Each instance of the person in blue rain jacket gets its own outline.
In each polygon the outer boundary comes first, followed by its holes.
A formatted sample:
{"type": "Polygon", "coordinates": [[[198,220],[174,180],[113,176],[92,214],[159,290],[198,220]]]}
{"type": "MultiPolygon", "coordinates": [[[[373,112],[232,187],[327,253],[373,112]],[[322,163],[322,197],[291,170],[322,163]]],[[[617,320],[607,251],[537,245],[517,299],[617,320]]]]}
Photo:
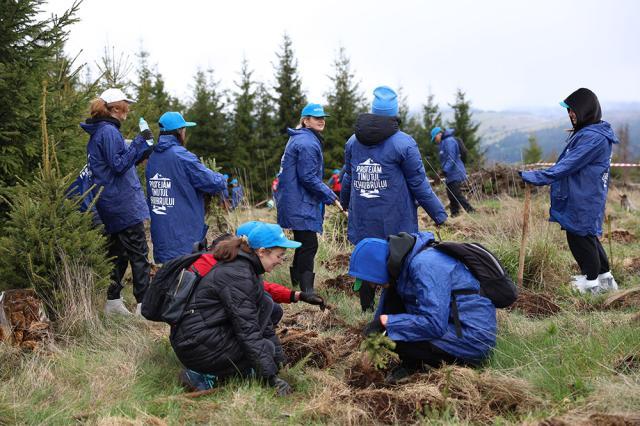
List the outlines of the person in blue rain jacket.
{"type": "Polygon", "coordinates": [[[153,244],[154,262],[164,263],[176,257],[191,253],[194,245],[205,237],[207,229],[205,222],[205,194],[216,194],[222,192],[226,186],[226,181],[222,174],[210,170],[192,153],[185,148],[186,127],[196,126],[194,122],[186,122],[179,112],[166,112],[158,119],[161,132],[157,145],[146,166],[147,192],[147,199],[151,215],[151,236],[153,244]]]}
{"type": "Polygon", "coordinates": [[[153,137],[148,129],[134,138],[128,146],[120,132],[120,123],[127,118],[131,101],[120,89],[111,88],[104,91],[90,106],[90,118],[80,125],[90,136],[87,147],[88,167],[91,178],[90,185],[94,185],[94,195],[102,190],[96,204],[96,209],[110,241],[108,256],[114,258],[114,267],[111,277],[111,283],[107,291],[106,314],[130,315],[120,294],[123,287],[122,279],[129,264],[131,264],[135,297],[138,303],[137,312],[149,282],[150,265],[147,258],[148,252],[144,221],[149,219],[149,212],[135,166],[146,158],[152,149],[153,137]]]}
{"type": "MultiPolygon", "coordinates": [[[[347,142],[345,148],[345,171],[343,175],[341,193],[341,201],[344,208],[348,208],[348,239],[353,245],[368,237],[385,238],[390,235],[402,232],[418,232],[417,205],[421,206],[438,226],[447,220],[447,215],[441,202],[432,190],[428,181],[417,144],[413,138],[399,129],[397,94],[391,89],[385,86],[375,88],[371,114],[362,114],[357,118],[355,133],[347,142]]],[[[362,311],[373,308],[375,294],[369,285],[363,285],[360,289],[360,299],[362,311]]]]}
{"type": "Polygon", "coordinates": [[[573,128],[567,144],[554,166],[544,170],[528,171],[520,172],[522,179],[527,183],[538,186],[551,185],[550,221],[559,223],[565,231],[569,247],[582,272],[574,281],[573,286],[581,292],[599,292],[617,289],[617,284],[611,273],[607,255],[598,238],[601,234],[607,196],[612,148],[618,141],[609,123],[601,119],[602,115],[601,108],[597,97],[590,89],[580,88],[567,97],[561,104],[568,112],[573,128]]]}
{"type": "Polygon", "coordinates": [[[241,204],[244,198],[244,191],[242,186],[235,177],[231,182],[232,187],[231,192],[231,203],[232,209],[238,208],[241,204]]]}
{"type": "Polygon", "coordinates": [[[351,256],[349,274],[357,279],[384,287],[378,308],[372,321],[364,329],[365,335],[384,331],[396,344],[396,349],[402,364],[388,376],[388,381],[394,383],[424,366],[438,367],[441,363],[452,363],[475,366],[487,359],[496,344],[496,308],[489,299],[479,294],[480,284],[462,262],[432,248],[433,234],[426,232],[412,234],[402,233],[388,240],[374,238],[363,239],[355,248],[351,256]],[[461,329],[457,330],[451,305],[456,302],[461,329]]]}
{"type": "Polygon", "coordinates": [[[431,130],[431,140],[439,145],[439,155],[442,171],[446,180],[447,195],[450,202],[451,217],[459,215],[460,205],[469,213],[474,212],[473,208],[461,192],[460,186],[467,178],[466,169],[461,157],[460,147],[454,135],[454,129],[443,129],[439,126],[431,130]]]}
{"type": "Polygon", "coordinates": [[[281,161],[277,190],[274,195],[276,200],[278,224],[283,228],[292,230],[295,240],[302,243],[301,247],[296,249],[290,273],[292,285],[300,285],[302,291],[313,292],[315,275],[314,270],[315,255],[318,249],[317,233],[322,233],[325,205],[335,204],[342,209],[336,195],[323,181],[324,166],[323,155],[323,138],[321,134],[325,127],[325,113],[321,105],[310,103],[303,108],[298,129],[288,129],[289,140],[286,145],[281,161]]]}

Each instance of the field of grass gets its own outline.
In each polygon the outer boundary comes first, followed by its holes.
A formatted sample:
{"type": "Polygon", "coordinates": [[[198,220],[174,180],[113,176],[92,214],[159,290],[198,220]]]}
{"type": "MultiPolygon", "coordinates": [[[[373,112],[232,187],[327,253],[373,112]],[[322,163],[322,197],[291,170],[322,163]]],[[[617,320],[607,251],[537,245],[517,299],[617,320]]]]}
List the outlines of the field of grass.
{"type": "MultiPolygon", "coordinates": [[[[343,282],[324,283],[346,272],[346,266],[338,255],[348,253],[343,220],[336,211],[329,211],[317,259],[317,291],[327,298],[333,309],[323,312],[302,303],[284,306],[286,315],[279,328],[287,353],[294,362],[281,373],[296,391],[283,399],[255,381],[232,381],[209,395],[194,398],[181,388],[176,377],[181,368],[168,342],[168,327],[136,318],[105,318],[99,313],[67,328],[48,349],[26,354],[0,344],[0,424],[176,425],[181,424],[357,424],[392,423],[455,424],[536,424],[546,419],[551,424],[630,424],[640,421],[640,320],[637,299],[615,308],[607,307],[606,296],[575,295],[567,283],[577,270],[558,225],[547,223],[548,193],[543,190],[533,196],[529,241],[527,245],[524,300],[515,309],[499,311],[499,342],[491,358],[477,371],[448,366],[416,377],[408,384],[387,389],[379,383],[380,373],[363,369],[357,330],[371,317],[360,312],[358,299],[343,282]]],[[[522,200],[507,197],[474,201],[479,211],[450,220],[440,233],[443,239],[478,241],[493,249],[515,277],[522,220],[522,200]]],[[[622,211],[614,194],[610,196],[611,229],[620,231],[613,240],[603,239],[607,251],[612,250],[614,275],[623,290],[640,285],[640,242],[640,218],[637,212],[622,211]]],[[[274,213],[263,210],[233,213],[226,218],[232,227],[248,219],[270,220],[274,213]]],[[[288,267],[284,266],[266,278],[289,286],[288,267]]],[[[631,193],[632,204],[640,207],[640,194],[631,193]]],[[[421,227],[430,227],[429,221],[421,221],[421,227]]]]}

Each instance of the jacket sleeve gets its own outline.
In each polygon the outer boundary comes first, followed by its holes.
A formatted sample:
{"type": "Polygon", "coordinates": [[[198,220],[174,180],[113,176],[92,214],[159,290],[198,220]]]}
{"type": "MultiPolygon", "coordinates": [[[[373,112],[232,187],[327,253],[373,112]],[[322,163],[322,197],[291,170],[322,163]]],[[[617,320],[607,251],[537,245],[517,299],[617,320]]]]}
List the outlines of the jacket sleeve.
{"type": "Polygon", "coordinates": [[[320,159],[321,155],[320,148],[309,144],[299,144],[299,150],[296,165],[297,175],[300,183],[305,189],[313,194],[323,203],[328,205],[334,203],[336,196],[331,190],[321,179],[317,174],[317,170],[322,167],[320,159]]]}
{"type": "Polygon", "coordinates": [[[344,162],[345,160],[344,172],[342,178],[342,186],[340,194],[340,199],[343,209],[348,210],[350,200],[351,184],[351,149],[353,142],[353,137],[346,143],[345,147],[344,162]]]}
{"type": "Polygon", "coordinates": [[[252,277],[239,271],[229,271],[220,279],[235,284],[221,286],[220,297],[225,310],[229,316],[235,335],[245,350],[246,355],[261,377],[269,377],[277,373],[277,367],[272,350],[272,344],[264,337],[258,320],[259,314],[256,302],[250,298],[251,288],[254,284],[252,277]]]}
{"type": "Polygon", "coordinates": [[[203,165],[195,155],[185,150],[184,152],[180,152],[178,156],[181,160],[182,164],[192,186],[199,191],[211,194],[215,194],[222,191],[225,187],[226,183],[222,174],[214,172],[203,165]]]}
{"type": "Polygon", "coordinates": [[[412,288],[416,290],[417,303],[419,307],[419,313],[415,314],[410,313],[389,315],[386,327],[388,336],[395,341],[421,341],[438,339],[447,332],[451,295],[450,273],[446,272],[444,268],[437,266],[429,268],[416,257],[409,267],[408,279],[411,283],[412,288]]]}
{"type": "Polygon", "coordinates": [[[263,285],[266,292],[270,294],[274,302],[279,303],[291,303],[294,299],[295,295],[295,291],[281,285],[274,283],[263,281],[263,285]]]}
{"type": "Polygon", "coordinates": [[[590,136],[585,137],[558,162],[553,166],[545,170],[525,171],[521,173],[522,178],[524,181],[537,186],[548,185],[567,176],[571,175],[577,172],[581,169],[600,157],[605,153],[605,145],[606,141],[599,137],[590,136]]]}
{"type": "Polygon", "coordinates": [[[444,222],[447,217],[444,207],[439,199],[433,191],[427,179],[425,171],[417,145],[413,139],[402,155],[401,169],[410,191],[419,204],[438,225],[444,222]]]}
{"type": "Polygon", "coordinates": [[[459,155],[459,148],[457,144],[453,138],[446,138],[442,143],[442,147],[443,153],[441,162],[443,172],[445,175],[445,177],[449,176],[455,173],[456,164],[456,160],[459,155]]]}
{"type": "Polygon", "coordinates": [[[145,140],[140,136],[136,137],[129,146],[126,145],[123,137],[118,130],[114,129],[107,129],[103,130],[102,137],[102,148],[104,157],[109,166],[116,175],[122,175],[133,166],[143,157],[148,148],[145,140]]]}

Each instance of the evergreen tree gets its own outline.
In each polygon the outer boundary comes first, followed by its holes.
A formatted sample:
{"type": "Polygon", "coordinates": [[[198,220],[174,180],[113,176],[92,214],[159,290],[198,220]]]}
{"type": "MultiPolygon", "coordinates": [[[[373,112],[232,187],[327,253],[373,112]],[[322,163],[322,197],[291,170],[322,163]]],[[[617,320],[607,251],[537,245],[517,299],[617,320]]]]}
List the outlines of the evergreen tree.
{"type": "Polygon", "coordinates": [[[480,140],[477,134],[479,124],[473,122],[470,101],[466,100],[464,91],[457,89],[455,103],[450,105],[454,111],[454,119],[447,124],[455,130],[455,136],[461,139],[468,151],[467,166],[474,168],[480,167],[483,163],[484,159],[484,153],[480,147],[480,140]]]}
{"type": "Polygon", "coordinates": [[[276,85],[274,86],[277,115],[277,119],[276,124],[280,134],[286,137],[286,131],[287,127],[295,127],[299,121],[300,113],[306,102],[306,98],[302,90],[302,84],[297,69],[297,61],[295,58],[291,38],[285,33],[283,37],[283,43],[281,47],[281,52],[276,54],[278,59],[278,63],[276,69],[276,85]]]}
{"type": "Polygon", "coordinates": [[[247,169],[252,165],[252,151],[254,146],[255,136],[255,126],[254,110],[256,93],[253,89],[254,83],[251,79],[252,73],[249,69],[248,61],[243,58],[240,74],[240,81],[234,83],[238,90],[233,95],[234,111],[233,109],[232,118],[229,141],[232,161],[234,168],[247,169]]]}
{"type": "Polygon", "coordinates": [[[258,193],[257,196],[260,197],[270,194],[272,181],[280,167],[280,161],[283,154],[286,141],[279,133],[276,124],[276,119],[274,113],[274,101],[272,96],[265,85],[260,83],[256,90],[255,118],[256,122],[254,158],[254,163],[252,167],[259,171],[261,178],[254,188],[258,193]]]}
{"type": "Polygon", "coordinates": [[[436,127],[443,127],[442,115],[432,93],[428,94],[427,103],[422,106],[422,127],[423,131],[418,140],[419,147],[425,160],[427,173],[432,178],[436,178],[437,172],[439,161],[439,150],[437,144],[431,141],[431,130],[436,127]]]}
{"type": "Polygon", "coordinates": [[[417,143],[418,136],[422,131],[421,124],[419,118],[411,114],[407,98],[402,87],[400,87],[397,92],[398,96],[398,117],[400,121],[400,129],[414,138],[417,143]]]}
{"type": "Polygon", "coordinates": [[[196,122],[197,126],[190,128],[187,134],[188,142],[188,149],[195,153],[198,157],[215,158],[218,165],[226,169],[231,168],[231,157],[227,143],[227,117],[224,110],[225,106],[223,99],[224,93],[220,91],[218,82],[213,78],[213,69],[206,72],[198,70],[195,77],[193,101],[186,113],[189,120],[196,122]]]}
{"type": "MultiPolygon", "coordinates": [[[[40,151],[38,117],[40,93],[43,81],[47,81],[48,93],[57,97],[56,102],[48,106],[50,129],[54,141],[62,140],[61,134],[73,127],[77,127],[88,100],[85,93],[77,93],[75,89],[79,69],[63,55],[63,48],[70,26],[77,21],[76,15],[79,4],[75,2],[63,15],[42,18],[40,7],[43,2],[39,0],[5,1],[0,2],[1,17],[0,22],[0,139],[0,187],[5,188],[15,184],[17,176],[32,177],[38,165],[40,151]],[[61,109],[54,112],[53,106],[61,109]]],[[[65,139],[65,144],[79,143],[78,139],[65,139]]],[[[7,209],[3,204],[0,210],[7,209]]]]}
{"type": "Polygon", "coordinates": [[[365,100],[350,68],[350,60],[346,54],[345,49],[341,47],[334,62],[334,74],[329,77],[333,86],[327,94],[327,111],[330,115],[324,134],[325,138],[324,155],[325,168],[328,173],[333,169],[340,169],[344,162],[344,147],[347,140],[354,132],[355,124],[358,114],[365,111],[365,100]]]}
{"type": "Polygon", "coordinates": [[[524,150],[523,154],[523,158],[524,164],[531,164],[540,162],[542,158],[542,150],[540,146],[537,141],[536,137],[532,133],[528,138],[528,143],[529,143],[528,147],[524,150]]]}

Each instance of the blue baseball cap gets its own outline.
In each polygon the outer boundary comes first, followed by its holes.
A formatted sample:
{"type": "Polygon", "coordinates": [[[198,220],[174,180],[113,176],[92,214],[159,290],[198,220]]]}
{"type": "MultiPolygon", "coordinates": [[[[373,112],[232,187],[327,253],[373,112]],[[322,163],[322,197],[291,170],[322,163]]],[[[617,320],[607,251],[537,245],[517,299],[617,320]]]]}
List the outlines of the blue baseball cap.
{"type": "Polygon", "coordinates": [[[389,277],[387,269],[387,259],[389,255],[389,246],[386,240],[375,238],[365,238],[356,245],[350,259],[349,274],[359,280],[363,280],[382,285],[389,282],[389,277]]]}
{"type": "Polygon", "coordinates": [[[309,103],[303,108],[301,113],[301,117],[311,116],[316,117],[328,117],[329,115],[325,113],[323,108],[322,105],[314,103],[309,103]]]}
{"type": "Polygon", "coordinates": [[[248,236],[253,229],[254,229],[259,225],[264,224],[264,222],[256,221],[249,221],[239,225],[239,226],[236,231],[236,235],[240,237],[244,236],[248,236]]]}
{"type": "Polygon", "coordinates": [[[196,126],[196,122],[186,122],[181,113],[177,112],[165,112],[160,118],[158,122],[160,127],[161,131],[170,131],[175,130],[186,127],[191,127],[196,126]]]}
{"type": "Polygon", "coordinates": [[[230,183],[233,185],[238,184],[238,180],[235,178],[233,179],[232,179],[230,183]]]}
{"type": "Polygon", "coordinates": [[[397,116],[399,111],[396,91],[387,86],[380,86],[373,90],[374,98],[371,112],[376,115],[393,116],[397,116]]]}
{"type": "Polygon", "coordinates": [[[438,133],[442,132],[444,130],[440,127],[436,127],[431,130],[431,141],[433,142],[438,133]]]}
{"type": "Polygon", "coordinates": [[[229,175],[227,174],[223,174],[223,178],[226,180],[230,179],[229,178],[229,175]]]}
{"type": "Polygon", "coordinates": [[[568,109],[572,108],[564,101],[560,101],[562,102],[559,102],[560,106],[562,106],[564,108],[568,109]]]}
{"type": "Polygon", "coordinates": [[[281,227],[276,224],[264,223],[262,224],[258,224],[247,236],[249,245],[252,249],[280,247],[283,248],[297,248],[301,246],[301,243],[287,239],[281,227]]]}
{"type": "Polygon", "coordinates": [[[334,174],[338,174],[342,171],[339,169],[334,169],[332,173],[334,174]]]}

